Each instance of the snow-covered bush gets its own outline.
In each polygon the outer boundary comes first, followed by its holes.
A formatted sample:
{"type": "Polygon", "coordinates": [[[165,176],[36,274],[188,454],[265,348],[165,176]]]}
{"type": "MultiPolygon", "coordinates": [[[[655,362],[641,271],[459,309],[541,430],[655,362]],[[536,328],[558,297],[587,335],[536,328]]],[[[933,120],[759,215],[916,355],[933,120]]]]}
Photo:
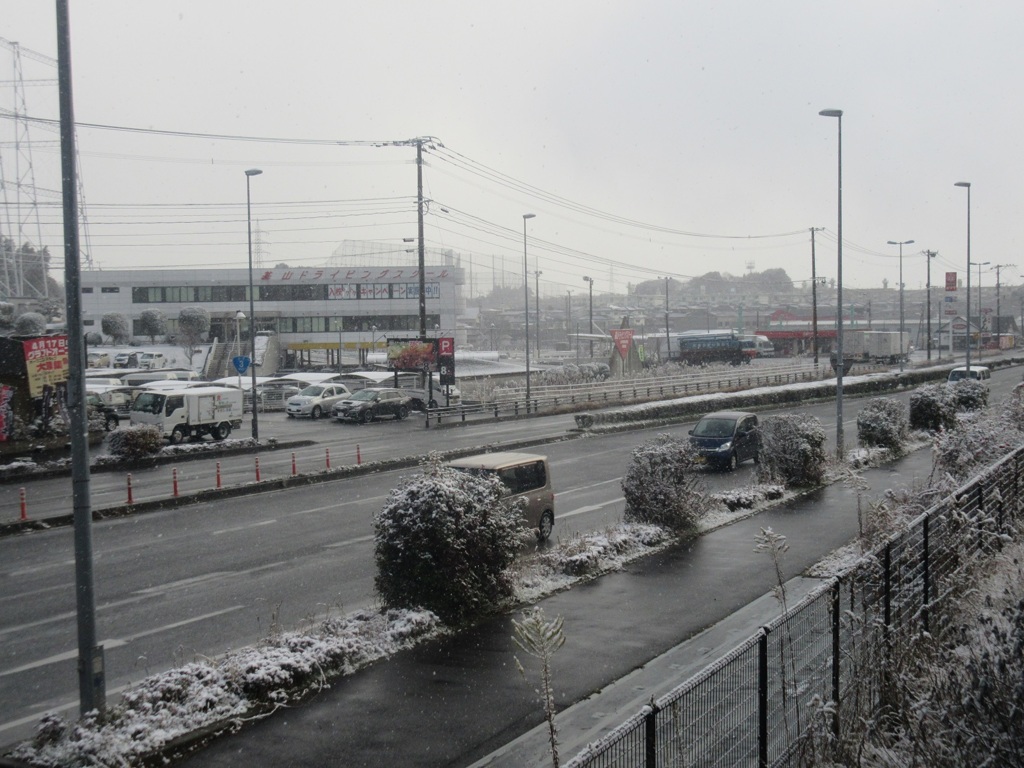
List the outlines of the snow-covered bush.
{"type": "Polygon", "coordinates": [[[818,485],[824,480],[828,460],[825,451],[825,432],[818,418],[804,414],[786,414],[765,417],[760,423],[761,445],[757,470],[758,482],[765,484],[779,484],[787,487],[818,485]]]}
{"type": "Polygon", "coordinates": [[[714,494],[713,499],[722,504],[730,511],[735,511],[739,509],[751,509],[765,500],[776,500],[782,498],[786,489],[780,485],[754,485],[746,487],[714,494]]]}
{"type": "Polygon", "coordinates": [[[634,448],[631,461],[622,480],[622,488],[625,500],[624,518],[627,522],[644,523],[661,526],[671,531],[681,533],[695,529],[698,521],[710,510],[711,498],[698,471],[698,455],[690,445],[671,436],[662,434],[652,441],[634,448]]]}
{"type": "Polygon", "coordinates": [[[979,380],[971,379],[962,379],[949,386],[955,404],[958,411],[973,411],[982,410],[988,406],[988,387],[979,380]]]}
{"type": "Polygon", "coordinates": [[[510,572],[527,529],[523,520],[523,500],[508,500],[503,485],[495,477],[471,475],[443,465],[434,454],[423,465],[420,472],[392,491],[374,522],[376,574],[375,585],[386,608],[426,608],[449,624],[456,624],[494,608],[513,594],[513,578],[510,572]]]}
{"type": "Polygon", "coordinates": [[[924,385],[910,394],[910,428],[918,430],[937,431],[954,428],[956,424],[956,404],[952,396],[951,388],[945,384],[924,385]]]}
{"type": "Polygon", "coordinates": [[[870,399],[859,413],[857,418],[858,438],[861,446],[886,448],[894,454],[903,453],[908,434],[908,419],[904,407],[900,401],[894,398],[879,397],[870,399]]]}
{"type": "Polygon", "coordinates": [[[164,442],[158,428],[151,425],[133,425],[113,431],[109,437],[109,449],[111,454],[125,460],[135,460],[154,455],[162,449],[164,442]]]}
{"type": "Polygon", "coordinates": [[[991,416],[986,412],[964,414],[960,417],[956,428],[938,433],[935,437],[933,448],[934,471],[943,474],[947,474],[959,481],[968,479],[977,471],[1000,458],[1021,443],[1022,436],[1014,427],[1000,418],[991,416]]]}
{"type": "Polygon", "coordinates": [[[104,314],[101,318],[101,327],[103,334],[112,338],[114,344],[126,344],[131,336],[130,323],[127,317],[121,313],[112,312],[104,314]]]}
{"type": "Polygon", "coordinates": [[[1010,426],[1019,431],[1024,431],[1024,385],[1017,385],[1010,393],[1004,401],[1002,405],[1002,409],[1004,421],[1010,426]]]}
{"type": "Polygon", "coordinates": [[[17,336],[39,336],[46,333],[46,319],[41,313],[29,311],[22,314],[14,320],[14,331],[17,336]]]}

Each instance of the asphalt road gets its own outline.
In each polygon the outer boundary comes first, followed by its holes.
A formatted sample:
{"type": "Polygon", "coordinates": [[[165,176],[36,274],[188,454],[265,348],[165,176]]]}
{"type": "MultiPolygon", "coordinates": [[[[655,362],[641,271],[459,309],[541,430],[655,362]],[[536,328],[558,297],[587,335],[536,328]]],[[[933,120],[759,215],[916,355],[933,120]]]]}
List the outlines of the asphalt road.
{"type": "MultiPolygon", "coordinates": [[[[259,640],[275,623],[288,627],[328,613],[344,613],[373,603],[372,517],[388,494],[411,470],[400,470],[106,521],[93,527],[98,635],[105,649],[108,693],[114,695],[131,682],[199,655],[213,655],[259,640]]],[[[73,712],[77,708],[76,624],[72,585],[74,576],[72,529],[60,528],[0,540],[0,718],[0,744],[26,737],[42,713],[53,709],[73,712]]],[[[557,497],[555,536],[595,530],[621,519],[622,503],[619,479],[633,447],[662,432],[683,436],[690,425],[550,443],[543,449],[550,459],[557,497]]],[[[358,426],[290,421],[277,413],[261,420],[261,433],[291,440],[288,434],[329,435],[332,456],[354,440],[372,455],[422,454],[437,447],[487,445],[529,436],[561,438],[572,425],[571,417],[548,417],[494,425],[475,425],[449,430],[424,430],[411,421],[358,426]]],[[[51,506],[68,511],[70,480],[62,479],[29,484],[30,499],[49,498],[51,506]]],[[[707,480],[716,489],[752,483],[753,468],[749,463],[733,474],[708,473],[707,480]]],[[[98,474],[93,477],[99,499],[104,493],[121,504],[121,476],[98,474]]],[[[212,476],[214,460],[183,463],[179,483],[212,476]]],[[[997,402],[1020,377],[1011,369],[994,373],[992,401],[997,402]]],[[[224,480],[249,471],[251,456],[221,460],[224,480]]],[[[800,409],[819,417],[833,437],[835,405],[826,403],[800,409]]],[[[858,400],[848,399],[844,421],[848,441],[854,438],[858,400]]],[[[300,454],[312,461],[329,446],[321,442],[300,454]]],[[[166,467],[150,471],[157,479],[170,473],[166,467]]],[[[290,455],[280,459],[290,473],[290,455]]]]}

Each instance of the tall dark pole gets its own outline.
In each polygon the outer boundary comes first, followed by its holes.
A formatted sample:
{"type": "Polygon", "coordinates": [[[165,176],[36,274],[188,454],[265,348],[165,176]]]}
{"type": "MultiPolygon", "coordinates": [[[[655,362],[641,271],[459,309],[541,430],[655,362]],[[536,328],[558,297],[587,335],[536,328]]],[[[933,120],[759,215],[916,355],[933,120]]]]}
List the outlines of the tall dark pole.
{"type": "Polygon", "coordinates": [[[977,310],[979,314],[979,325],[978,360],[980,364],[983,355],[982,340],[982,332],[984,323],[983,316],[981,293],[981,267],[990,264],[989,260],[984,262],[969,262],[969,266],[977,266],[979,274],[978,279],[978,306],[977,310]]]}
{"type": "Polygon", "coordinates": [[[255,347],[256,343],[255,324],[253,270],[252,244],[251,207],[250,180],[254,176],[262,174],[262,170],[254,168],[245,171],[246,179],[247,207],[248,251],[249,301],[250,308],[249,319],[249,329],[251,340],[251,357],[250,361],[252,409],[252,439],[259,441],[258,416],[258,405],[255,363],[255,347]]]}
{"type": "Polygon", "coordinates": [[[927,268],[926,289],[926,296],[927,340],[926,344],[927,354],[927,360],[931,361],[932,338],[931,315],[931,295],[930,272],[931,261],[938,254],[935,251],[925,250],[927,268]]]}
{"type": "Polygon", "coordinates": [[[87,433],[88,424],[84,394],[84,339],[81,315],[80,262],[75,136],[70,51],[70,26],[67,0],[57,0],[56,6],[62,184],[67,343],[70,366],[67,399],[70,423],[75,564],[75,593],[78,645],[77,667],[80,701],[80,712],[83,716],[93,710],[105,711],[105,681],[103,648],[96,643],[95,600],[91,525],[92,521],[87,433]]]}
{"type": "Polygon", "coordinates": [[[899,302],[900,310],[899,314],[900,320],[900,344],[901,348],[900,357],[900,371],[904,371],[904,362],[903,358],[906,353],[906,348],[904,344],[905,322],[904,305],[903,257],[903,246],[914,243],[914,240],[900,241],[895,241],[889,240],[886,244],[899,246],[899,302]]]}
{"type": "Polygon", "coordinates": [[[536,214],[528,213],[522,215],[523,221],[523,265],[524,287],[524,305],[526,372],[526,408],[528,414],[530,409],[531,393],[530,370],[529,307],[528,274],[527,249],[527,220],[534,218],[536,214]]]}
{"type": "Polygon", "coordinates": [[[837,362],[836,407],[837,413],[836,436],[836,444],[837,455],[841,461],[844,457],[843,406],[843,338],[842,301],[842,246],[843,242],[842,191],[842,119],[843,111],[838,109],[827,109],[819,112],[821,116],[837,118],[838,128],[838,210],[837,255],[837,362]]]}
{"type": "Polygon", "coordinates": [[[669,282],[671,279],[670,275],[665,277],[665,314],[666,336],[666,355],[665,360],[667,361],[671,359],[671,346],[669,326],[670,321],[669,298],[669,282]]]}
{"type": "MultiPolygon", "coordinates": [[[[584,276],[583,280],[589,283],[589,326],[588,335],[593,335],[593,285],[594,279],[590,277],[584,276]]],[[[590,358],[593,359],[594,349],[594,344],[593,339],[590,339],[590,358]]]]}
{"type": "Polygon", "coordinates": [[[423,160],[422,156],[423,140],[418,138],[415,142],[417,150],[417,195],[418,217],[418,285],[419,335],[421,343],[426,343],[427,339],[425,280],[424,206],[423,189],[423,160]]]}
{"type": "Polygon", "coordinates": [[[996,333],[997,339],[996,338],[997,347],[1001,348],[1000,339],[1005,330],[1001,321],[1001,308],[1000,291],[1001,287],[1000,276],[1000,269],[1008,267],[1013,267],[1016,265],[1008,264],[1000,264],[992,266],[997,275],[996,286],[996,298],[997,296],[996,319],[993,329],[996,333]]]}
{"type": "Polygon", "coordinates": [[[818,325],[817,302],[817,285],[816,266],[815,243],[815,233],[824,228],[815,228],[810,228],[812,243],[812,251],[811,253],[812,261],[812,336],[813,358],[816,371],[819,363],[818,325]]]}
{"type": "Polygon", "coordinates": [[[971,253],[971,182],[956,182],[955,186],[967,189],[967,259],[966,308],[967,317],[966,324],[965,363],[968,379],[970,375],[970,279],[971,253]]]}
{"type": "Polygon", "coordinates": [[[539,296],[539,278],[542,273],[539,269],[535,271],[535,306],[536,312],[535,316],[536,320],[535,324],[536,342],[536,354],[539,360],[541,343],[539,296]]]}

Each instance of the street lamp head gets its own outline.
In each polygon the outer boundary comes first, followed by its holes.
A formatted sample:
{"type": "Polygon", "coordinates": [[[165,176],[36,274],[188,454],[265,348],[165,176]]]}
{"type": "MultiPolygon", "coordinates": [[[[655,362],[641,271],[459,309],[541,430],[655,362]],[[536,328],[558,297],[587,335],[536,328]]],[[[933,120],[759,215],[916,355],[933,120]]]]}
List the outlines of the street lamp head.
{"type": "Polygon", "coordinates": [[[826,109],[819,111],[819,116],[834,117],[839,118],[843,115],[843,111],[840,109],[826,109]]]}
{"type": "Polygon", "coordinates": [[[535,214],[531,213],[525,213],[527,214],[523,214],[523,219],[525,220],[535,218],[535,214]]]}
{"type": "Polygon", "coordinates": [[[959,187],[970,188],[972,183],[968,182],[960,181],[962,182],[956,182],[953,186],[959,187]]]}
{"type": "Polygon", "coordinates": [[[245,171],[245,175],[248,177],[256,176],[261,174],[264,172],[260,169],[256,168],[252,168],[245,171]]]}
{"type": "Polygon", "coordinates": [[[911,239],[906,241],[894,241],[890,240],[886,243],[890,245],[895,245],[899,246],[913,244],[915,241],[911,239]]]}
{"type": "Polygon", "coordinates": [[[240,310],[239,309],[236,313],[235,318],[237,320],[242,320],[246,319],[246,316],[244,312],[240,310]]]}

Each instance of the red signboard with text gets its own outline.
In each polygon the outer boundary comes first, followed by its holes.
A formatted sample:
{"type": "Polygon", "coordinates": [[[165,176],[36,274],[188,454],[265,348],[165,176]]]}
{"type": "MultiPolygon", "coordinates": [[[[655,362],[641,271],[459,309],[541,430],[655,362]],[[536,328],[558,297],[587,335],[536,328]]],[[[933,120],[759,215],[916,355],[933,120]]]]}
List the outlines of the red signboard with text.
{"type": "Polygon", "coordinates": [[[953,292],[957,291],[957,272],[945,272],[946,286],[946,292],[953,292]]]}
{"type": "Polygon", "coordinates": [[[43,395],[44,385],[54,385],[68,381],[68,352],[66,336],[48,336],[23,341],[23,345],[30,397],[39,397],[43,395]]]}
{"type": "Polygon", "coordinates": [[[615,330],[611,330],[613,341],[623,360],[626,360],[628,355],[634,333],[633,329],[619,329],[615,330]]]}

